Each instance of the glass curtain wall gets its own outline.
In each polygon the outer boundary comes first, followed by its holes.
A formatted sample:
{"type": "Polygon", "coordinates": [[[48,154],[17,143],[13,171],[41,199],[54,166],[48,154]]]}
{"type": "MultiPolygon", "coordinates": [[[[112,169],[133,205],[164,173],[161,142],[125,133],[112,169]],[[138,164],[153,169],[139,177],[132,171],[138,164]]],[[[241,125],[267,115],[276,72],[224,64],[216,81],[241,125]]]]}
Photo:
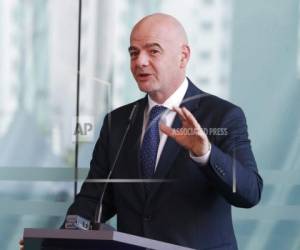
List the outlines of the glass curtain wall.
{"type": "Polygon", "coordinates": [[[243,108],[246,114],[249,132],[259,168],[265,182],[262,200],[258,206],[249,210],[233,208],[233,218],[239,248],[248,250],[257,249],[300,249],[300,118],[299,114],[300,74],[300,12],[298,0],[247,1],[233,0],[152,0],[82,0],[80,72],[77,72],[79,1],[69,0],[0,0],[0,195],[0,239],[1,249],[16,249],[24,227],[58,228],[61,224],[67,208],[74,198],[74,176],[75,152],[74,125],[76,121],[76,95],[77,73],[80,77],[80,122],[92,126],[92,134],[79,136],[78,164],[79,168],[79,188],[88,170],[92,152],[104,115],[113,109],[143,96],[139,91],[130,73],[128,52],[130,28],[143,16],[155,12],[165,12],[178,18],[187,29],[192,55],[188,70],[188,76],[199,88],[235,103],[243,108]]]}

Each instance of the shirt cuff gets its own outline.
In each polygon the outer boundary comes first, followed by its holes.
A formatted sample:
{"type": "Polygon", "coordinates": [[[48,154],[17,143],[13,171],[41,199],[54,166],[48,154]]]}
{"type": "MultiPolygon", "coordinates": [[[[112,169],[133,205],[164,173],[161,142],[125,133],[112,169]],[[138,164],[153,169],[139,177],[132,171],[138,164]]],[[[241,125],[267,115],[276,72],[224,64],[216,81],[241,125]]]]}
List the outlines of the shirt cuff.
{"type": "Polygon", "coordinates": [[[208,163],[211,152],[211,146],[210,144],[209,151],[207,153],[202,156],[197,156],[193,155],[193,154],[190,150],[189,152],[190,158],[201,165],[206,165],[208,163]]]}

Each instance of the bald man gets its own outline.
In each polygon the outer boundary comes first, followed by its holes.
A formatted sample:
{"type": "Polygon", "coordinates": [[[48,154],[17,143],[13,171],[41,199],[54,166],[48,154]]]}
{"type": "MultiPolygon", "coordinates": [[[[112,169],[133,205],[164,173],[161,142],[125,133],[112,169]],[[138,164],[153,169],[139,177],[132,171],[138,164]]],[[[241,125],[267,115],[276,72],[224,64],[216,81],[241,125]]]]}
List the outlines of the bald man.
{"type": "MultiPolygon", "coordinates": [[[[173,17],[165,14],[157,13],[144,18],[135,25],[131,33],[129,50],[131,70],[140,90],[147,94],[144,98],[114,110],[105,117],[98,141],[95,146],[87,179],[104,179],[108,176],[127,128],[129,129],[114,169],[111,178],[127,180],[109,184],[104,197],[103,206],[102,223],[117,214],[117,227],[119,231],[197,249],[238,249],[232,224],[231,205],[248,209],[259,202],[264,182],[259,175],[248,137],[246,121],[243,111],[235,105],[200,90],[186,77],[186,69],[190,56],[190,50],[186,33],[181,24],[173,17]]],[[[103,189],[103,182],[85,182],[67,214],[75,214],[93,221],[98,201],[103,189]]]]}

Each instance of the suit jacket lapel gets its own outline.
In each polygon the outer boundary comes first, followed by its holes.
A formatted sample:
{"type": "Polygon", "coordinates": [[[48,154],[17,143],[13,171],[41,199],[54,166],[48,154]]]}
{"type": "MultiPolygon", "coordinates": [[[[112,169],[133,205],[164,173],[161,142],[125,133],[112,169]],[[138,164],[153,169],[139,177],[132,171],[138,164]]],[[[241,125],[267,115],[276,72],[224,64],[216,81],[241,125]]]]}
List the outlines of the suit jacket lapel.
{"type": "MultiPolygon", "coordinates": [[[[165,179],[171,167],[179,152],[183,148],[172,139],[168,138],[162,152],[153,178],[156,179],[165,179]]],[[[180,106],[184,106],[193,113],[193,112],[198,106],[199,100],[198,95],[202,96],[203,92],[193,85],[191,81],[188,78],[189,86],[185,95],[183,101],[180,106]]],[[[151,194],[149,194],[148,199],[152,199],[151,198],[158,190],[162,182],[156,182],[152,184],[151,194]]],[[[171,128],[181,128],[181,123],[180,118],[176,115],[173,123],[171,128]]]]}
{"type": "MultiPolygon", "coordinates": [[[[146,97],[139,101],[139,104],[136,117],[128,133],[126,142],[125,151],[127,161],[126,162],[127,166],[126,166],[130,174],[129,173],[130,178],[138,179],[142,178],[139,160],[140,143],[142,131],[144,115],[144,111],[147,104],[147,97],[146,97]]],[[[145,198],[144,186],[143,183],[132,183],[133,189],[143,201],[145,198]]]]}

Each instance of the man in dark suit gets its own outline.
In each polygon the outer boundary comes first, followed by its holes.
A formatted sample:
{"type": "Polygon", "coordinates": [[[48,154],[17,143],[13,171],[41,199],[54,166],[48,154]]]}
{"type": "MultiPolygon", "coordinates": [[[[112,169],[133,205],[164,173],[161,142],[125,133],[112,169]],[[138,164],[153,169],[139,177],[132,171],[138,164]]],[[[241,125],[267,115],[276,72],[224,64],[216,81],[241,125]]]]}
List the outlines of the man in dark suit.
{"type": "MultiPolygon", "coordinates": [[[[110,183],[104,197],[102,222],[106,221],[116,214],[118,230],[124,232],[198,249],[237,249],[232,222],[231,205],[246,208],[256,205],[260,200],[263,182],[259,175],[248,137],[245,116],[240,108],[224,100],[199,90],[186,76],[186,69],[190,56],[190,51],[186,34],[180,23],[173,17],[163,14],[154,14],[144,18],[135,25],[131,33],[129,50],[131,61],[131,70],[140,90],[147,93],[146,97],[113,111],[105,117],[101,131],[93,153],[88,179],[106,179],[116,156],[121,139],[128,125],[128,120],[133,108],[137,104],[136,114],[132,121],[123,147],[112,175],[113,179],[145,180],[145,182],[118,182],[110,183]]],[[[85,182],[75,200],[69,209],[67,214],[77,214],[93,221],[96,207],[103,188],[103,182],[85,182]]]]}

